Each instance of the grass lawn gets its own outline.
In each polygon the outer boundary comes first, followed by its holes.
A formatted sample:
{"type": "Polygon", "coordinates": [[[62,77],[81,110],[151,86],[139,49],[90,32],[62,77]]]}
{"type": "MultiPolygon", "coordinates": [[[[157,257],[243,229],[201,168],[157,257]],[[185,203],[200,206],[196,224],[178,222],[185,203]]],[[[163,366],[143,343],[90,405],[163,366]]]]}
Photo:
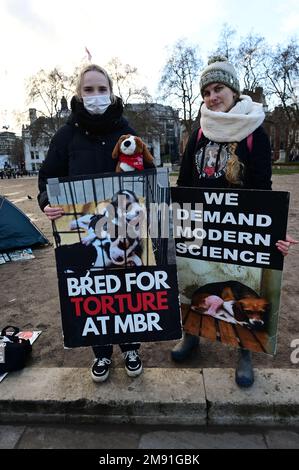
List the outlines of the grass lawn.
{"type": "Polygon", "coordinates": [[[272,167],[272,174],[277,175],[286,175],[295,174],[299,173],[299,168],[297,169],[280,168],[280,169],[274,167],[273,169],[272,167]]]}

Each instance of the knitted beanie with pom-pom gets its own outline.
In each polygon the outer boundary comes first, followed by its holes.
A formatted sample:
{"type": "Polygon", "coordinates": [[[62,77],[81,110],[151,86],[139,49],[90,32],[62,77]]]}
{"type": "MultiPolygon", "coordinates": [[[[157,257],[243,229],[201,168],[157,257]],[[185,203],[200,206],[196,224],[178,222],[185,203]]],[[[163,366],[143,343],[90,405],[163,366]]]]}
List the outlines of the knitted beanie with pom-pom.
{"type": "Polygon", "coordinates": [[[203,71],[200,80],[200,88],[202,96],[205,87],[212,83],[223,83],[234,91],[240,94],[240,86],[238,78],[235,70],[232,64],[228,61],[226,57],[220,56],[214,56],[209,60],[208,65],[203,71]]]}

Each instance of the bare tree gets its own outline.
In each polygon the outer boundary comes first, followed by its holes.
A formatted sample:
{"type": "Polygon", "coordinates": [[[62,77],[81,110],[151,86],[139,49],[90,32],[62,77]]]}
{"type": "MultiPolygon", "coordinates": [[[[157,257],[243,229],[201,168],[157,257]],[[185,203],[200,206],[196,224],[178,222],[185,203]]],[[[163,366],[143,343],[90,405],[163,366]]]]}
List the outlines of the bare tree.
{"type": "Polygon", "coordinates": [[[51,137],[65,121],[65,115],[61,111],[61,101],[63,97],[67,100],[73,92],[76,77],[78,72],[77,70],[71,75],[67,75],[59,70],[57,67],[50,71],[41,70],[34,75],[30,77],[27,83],[27,105],[34,106],[37,110],[37,118],[32,126],[33,139],[35,140],[42,136],[46,136],[51,137]]]}
{"type": "Polygon", "coordinates": [[[116,95],[120,97],[125,105],[134,100],[137,100],[143,102],[147,102],[151,101],[151,97],[146,87],[138,87],[138,72],[137,68],[128,64],[123,64],[118,57],[114,57],[108,63],[106,67],[114,83],[115,91],[116,95]]]}
{"type": "Polygon", "coordinates": [[[123,64],[118,57],[113,57],[106,67],[114,83],[114,93],[121,98],[124,104],[124,114],[138,135],[145,136],[158,133],[160,128],[154,117],[151,106],[152,99],[146,87],[138,86],[139,76],[137,67],[127,64],[123,64]],[[132,102],[137,102],[137,105],[132,102]]]}
{"type": "Polygon", "coordinates": [[[256,36],[251,33],[244,38],[243,38],[236,51],[235,59],[238,72],[244,88],[250,91],[254,91],[258,87],[263,85],[265,81],[265,69],[268,63],[268,58],[267,54],[268,48],[264,38],[260,36],[256,36]]]}
{"type": "Polygon", "coordinates": [[[299,101],[298,94],[299,72],[299,46],[296,40],[291,40],[286,46],[277,45],[273,51],[269,50],[268,56],[269,60],[269,65],[265,69],[267,92],[272,99],[274,104],[278,104],[272,114],[272,117],[279,128],[286,127],[285,145],[287,161],[289,159],[290,151],[294,147],[296,131],[299,125],[299,101]]]}
{"type": "Polygon", "coordinates": [[[262,86],[265,76],[263,65],[265,65],[266,59],[266,54],[267,46],[263,37],[249,33],[246,37],[242,38],[238,45],[236,38],[237,31],[229,26],[227,23],[224,23],[218,39],[217,48],[211,55],[226,57],[235,67],[238,73],[242,87],[250,91],[254,91],[257,86],[262,86]]]}
{"type": "Polygon", "coordinates": [[[270,94],[277,99],[284,109],[289,119],[295,119],[299,124],[299,115],[298,98],[296,95],[296,90],[299,77],[299,46],[294,39],[290,43],[283,47],[279,45],[274,50],[269,52],[269,65],[265,70],[268,92],[270,94]]]}
{"type": "Polygon", "coordinates": [[[175,99],[175,103],[181,114],[183,123],[189,136],[193,128],[193,124],[198,112],[199,103],[198,100],[200,96],[199,87],[199,71],[202,67],[202,62],[197,48],[187,45],[185,41],[181,39],[173,46],[166,64],[165,64],[159,86],[162,93],[162,99],[169,100],[171,97],[175,99]]]}
{"type": "Polygon", "coordinates": [[[215,51],[212,51],[211,56],[223,56],[227,58],[230,62],[234,63],[235,59],[236,51],[233,44],[235,39],[236,34],[236,30],[232,28],[226,23],[224,23],[218,38],[217,47],[215,51]]]}

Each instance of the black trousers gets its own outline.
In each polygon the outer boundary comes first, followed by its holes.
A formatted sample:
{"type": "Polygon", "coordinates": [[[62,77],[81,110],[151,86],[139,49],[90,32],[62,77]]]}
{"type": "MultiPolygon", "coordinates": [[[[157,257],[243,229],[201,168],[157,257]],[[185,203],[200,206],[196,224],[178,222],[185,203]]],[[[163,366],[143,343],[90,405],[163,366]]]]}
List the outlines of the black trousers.
{"type": "MultiPolygon", "coordinates": [[[[93,346],[92,348],[96,358],[102,358],[104,357],[110,359],[112,355],[113,351],[113,345],[108,345],[104,346],[93,346]]],[[[120,344],[118,345],[120,348],[122,352],[124,352],[134,350],[138,350],[140,347],[140,343],[133,343],[129,344],[120,344]]]]}

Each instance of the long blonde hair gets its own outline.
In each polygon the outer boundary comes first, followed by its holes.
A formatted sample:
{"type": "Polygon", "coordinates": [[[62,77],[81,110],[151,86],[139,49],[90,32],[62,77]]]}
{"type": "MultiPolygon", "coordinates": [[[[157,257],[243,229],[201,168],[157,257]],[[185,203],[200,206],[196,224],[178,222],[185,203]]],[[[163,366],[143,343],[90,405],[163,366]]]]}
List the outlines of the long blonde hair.
{"type": "Polygon", "coordinates": [[[226,168],[225,173],[225,177],[229,183],[236,185],[243,185],[243,181],[242,180],[244,169],[244,165],[239,159],[235,152],[238,145],[238,143],[234,142],[235,143],[231,143],[228,145],[229,151],[229,157],[226,168]]]}
{"type": "MultiPolygon", "coordinates": [[[[237,142],[233,142],[228,144],[229,152],[229,157],[226,168],[225,175],[228,182],[234,185],[242,186],[243,182],[244,164],[240,160],[235,152],[237,148],[238,144],[237,142]]],[[[234,97],[235,101],[234,106],[240,99],[240,94],[238,91],[234,97]]]]}
{"type": "Polygon", "coordinates": [[[110,94],[111,104],[115,103],[116,99],[116,98],[113,92],[113,82],[110,76],[107,71],[103,68],[95,64],[90,64],[86,66],[80,71],[76,86],[76,90],[75,90],[77,98],[82,101],[81,89],[83,80],[85,73],[89,72],[90,71],[95,71],[100,73],[104,75],[106,78],[108,82],[110,90],[110,94]]]}

